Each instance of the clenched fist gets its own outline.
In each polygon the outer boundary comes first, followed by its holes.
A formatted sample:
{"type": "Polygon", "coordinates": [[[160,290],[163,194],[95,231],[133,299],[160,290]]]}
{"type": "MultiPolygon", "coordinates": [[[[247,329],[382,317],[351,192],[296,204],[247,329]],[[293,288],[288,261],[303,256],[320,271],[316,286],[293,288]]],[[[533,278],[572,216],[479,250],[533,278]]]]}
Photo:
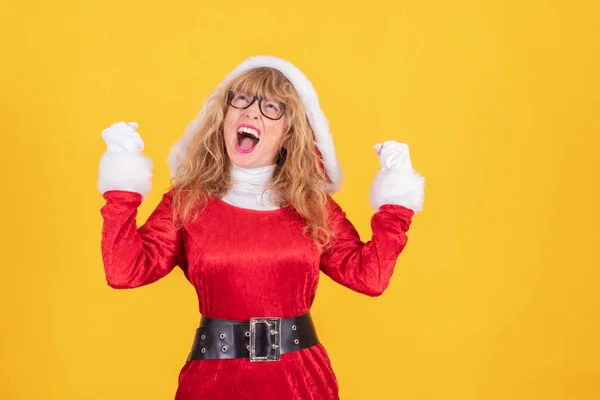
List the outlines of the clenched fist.
{"type": "Polygon", "coordinates": [[[386,141],[381,144],[374,145],[374,147],[379,157],[381,169],[385,170],[412,171],[412,164],[409,155],[409,149],[407,144],[394,141],[386,141]]]}
{"type": "Polygon", "coordinates": [[[135,192],[145,197],[151,187],[152,167],[152,161],[141,154],[144,148],[144,142],[136,131],[138,124],[134,122],[117,122],[102,131],[102,137],[106,143],[107,149],[100,161],[98,183],[98,189],[103,195],[106,191],[117,190],[135,192]]]}
{"type": "Polygon", "coordinates": [[[136,131],[138,127],[137,122],[131,122],[127,123],[123,122],[113,123],[109,128],[104,129],[102,132],[102,136],[107,146],[109,152],[113,153],[122,152],[142,152],[144,148],[144,143],[140,136],[136,131]]]}
{"type": "Polygon", "coordinates": [[[377,210],[383,205],[390,204],[401,205],[412,210],[416,213],[422,210],[424,193],[424,178],[413,170],[412,164],[410,158],[408,145],[394,141],[385,141],[385,142],[375,145],[374,148],[379,158],[381,169],[376,176],[371,186],[370,201],[374,209],[377,210]]]}

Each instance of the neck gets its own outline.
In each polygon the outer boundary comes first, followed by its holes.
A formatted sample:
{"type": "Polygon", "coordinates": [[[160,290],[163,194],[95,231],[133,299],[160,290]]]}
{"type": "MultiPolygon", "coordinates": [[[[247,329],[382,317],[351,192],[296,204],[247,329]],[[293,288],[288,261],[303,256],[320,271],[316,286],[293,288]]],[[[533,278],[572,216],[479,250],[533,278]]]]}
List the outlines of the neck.
{"type": "Polygon", "coordinates": [[[246,185],[251,186],[256,188],[261,187],[263,191],[271,181],[276,164],[255,168],[243,168],[233,164],[232,167],[232,173],[234,184],[246,185]]]}
{"type": "Polygon", "coordinates": [[[272,180],[274,172],[276,168],[275,164],[267,166],[255,168],[243,168],[233,164],[231,170],[233,181],[233,185],[222,200],[238,207],[259,210],[269,210],[278,209],[279,207],[272,203],[270,197],[271,191],[266,189],[268,185],[272,180]]]}

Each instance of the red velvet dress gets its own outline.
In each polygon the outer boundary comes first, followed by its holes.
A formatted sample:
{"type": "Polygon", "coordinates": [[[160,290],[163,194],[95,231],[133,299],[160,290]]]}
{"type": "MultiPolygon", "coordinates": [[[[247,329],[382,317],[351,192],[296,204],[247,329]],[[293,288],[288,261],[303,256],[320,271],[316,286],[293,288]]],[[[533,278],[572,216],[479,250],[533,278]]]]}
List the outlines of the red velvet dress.
{"type": "MultiPolygon", "coordinates": [[[[303,233],[303,220],[289,207],[267,211],[252,210],[236,207],[213,197],[197,220],[177,231],[172,224],[171,193],[166,193],[145,224],[137,228],[135,216],[143,198],[137,193],[113,190],[105,193],[106,204],[100,209],[104,220],[102,235],[102,253],[108,285],[115,288],[133,288],[152,283],[165,276],[177,265],[197,291],[200,313],[208,317],[237,320],[248,320],[252,317],[291,317],[303,314],[311,308],[321,271],[337,282],[355,291],[372,296],[381,294],[388,285],[397,259],[405,245],[413,211],[399,205],[384,205],[372,218],[373,240],[363,243],[354,227],[334,200],[329,197],[330,225],[337,238],[334,247],[325,253],[320,252],[307,234],[303,233]]],[[[251,363],[248,359],[198,360],[186,362],[180,372],[176,400],[237,400],[338,399],[338,385],[326,351],[321,344],[306,349],[281,355],[281,361],[251,363]]]]}

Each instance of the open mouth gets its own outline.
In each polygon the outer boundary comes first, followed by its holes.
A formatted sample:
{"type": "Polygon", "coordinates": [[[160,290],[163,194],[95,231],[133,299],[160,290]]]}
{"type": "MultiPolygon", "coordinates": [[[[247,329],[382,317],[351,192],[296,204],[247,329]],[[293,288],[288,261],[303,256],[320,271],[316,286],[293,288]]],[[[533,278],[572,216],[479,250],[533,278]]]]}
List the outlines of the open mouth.
{"type": "Polygon", "coordinates": [[[260,141],[260,131],[256,128],[250,125],[243,124],[238,127],[237,135],[236,148],[239,152],[248,153],[252,151],[260,141]]]}

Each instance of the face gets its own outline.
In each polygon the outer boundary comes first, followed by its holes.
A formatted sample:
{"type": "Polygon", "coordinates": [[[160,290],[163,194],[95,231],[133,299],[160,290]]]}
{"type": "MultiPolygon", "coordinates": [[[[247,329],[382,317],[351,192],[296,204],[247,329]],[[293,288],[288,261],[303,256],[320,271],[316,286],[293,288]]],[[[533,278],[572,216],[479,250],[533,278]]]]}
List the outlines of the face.
{"type": "MultiPolygon", "coordinates": [[[[261,113],[258,98],[251,106],[245,109],[239,109],[228,105],[224,122],[224,138],[228,155],[234,165],[243,168],[257,168],[275,164],[280,150],[280,141],[287,123],[286,115],[277,120],[273,120],[266,117],[261,113]]],[[[263,110],[267,112],[268,103],[263,99],[263,110]]]]}

